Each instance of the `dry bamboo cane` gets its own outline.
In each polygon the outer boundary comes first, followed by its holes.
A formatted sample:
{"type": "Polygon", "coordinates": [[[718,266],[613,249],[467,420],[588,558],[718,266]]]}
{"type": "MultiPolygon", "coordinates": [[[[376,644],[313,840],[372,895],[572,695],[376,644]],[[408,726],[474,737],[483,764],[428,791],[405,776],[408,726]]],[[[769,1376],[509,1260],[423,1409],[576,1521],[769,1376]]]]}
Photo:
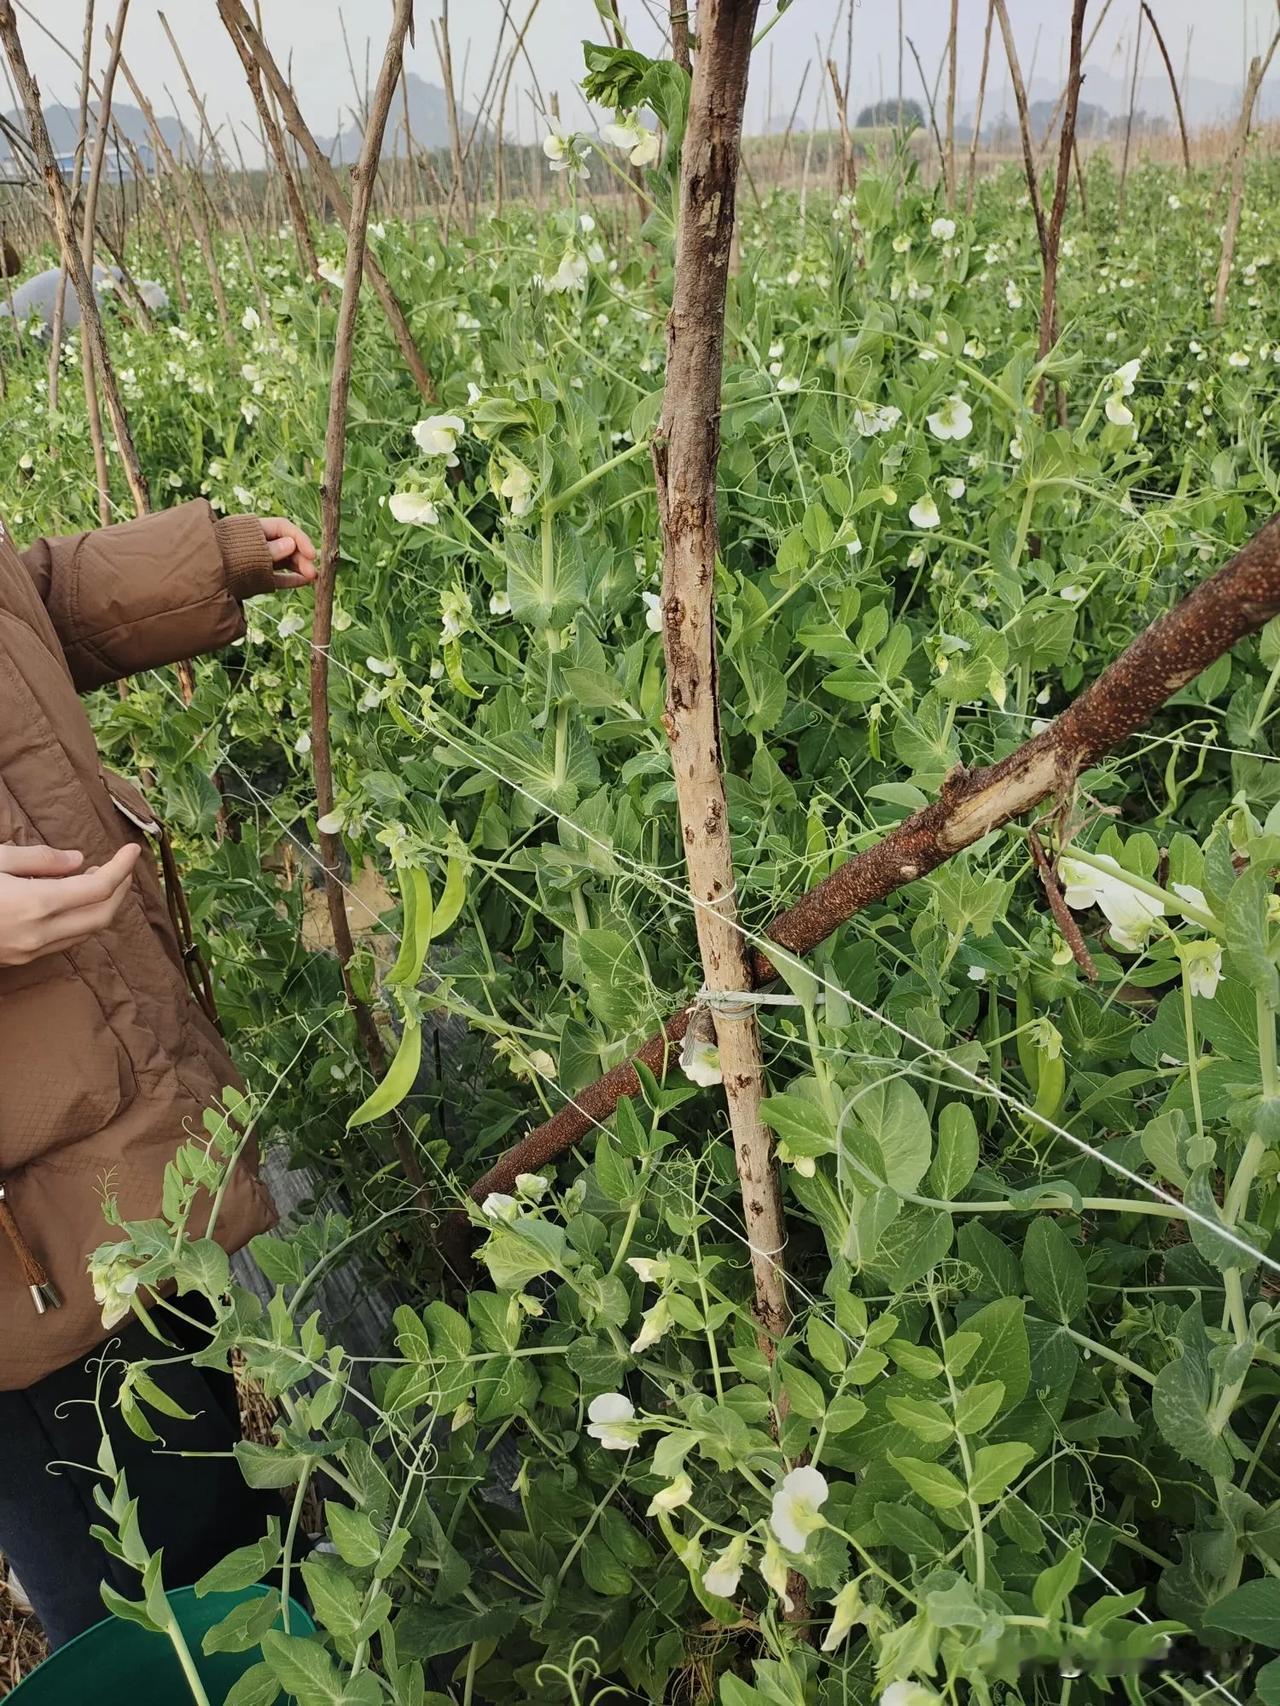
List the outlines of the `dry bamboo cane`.
{"type": "MultiPolygon", "coordinates": [[[[354,347],[371,201],[385,126],[399,76],[405,36],[412,20],[413,0],[396,0],[391,29],[365,127],[359,159],[353,170],[343,294],[338,316],[325,441],[322,489],[322,543],[315,607],[310,692],[314,772],[318,815],[323,819],[334,805],[329,695],[329,652],[332,641],[335,585],[340,556],[344,455],[354,347]]],[[[354,987],[350,967],[355,949],[338,871],[342,853],[340,837],[322,829],[319,840],[329,918],[349,1006],[372,1070],[380,1078],[386,1067],[385,1055],[374,1018],[354,987]]],[[[397,1124],[396,1149],[409,1181],[422,1193],[423,1176],[407,1132],[397,1124]]]]}
{"type": "Polygon", "coordinates": [[[749,987],[748,957],[737,921],[736,893],[721,752],[714,601],[718,537],[716,495],[726,295],[734,222],[739,150],[756,0],[702,0],[699,10],[699,46],[682,154],[676,269],[667,336],[667,385],[653,456],[664,551],[662,609],[667,678],[666,728],[670,743],[690,893],[694,901],[703,974],[713,1013],[755,1283],[755,1305],[761,1346],[770,1356],[790,1317],[782,1259],[785,1240],[780,1188],[770,1137],[760,1111],[765,1075],[754,1009],[731,1000],[749,987]]]}
{"type": "Polygon", "coordinates": [[[1143,9],[1140,3],[1137,18],[1137,31],[1135,39],[1122,159],[1118,190],[1116,219],[1117,229],[1123,225],[1125,211],[1127,184],[1136,96],[1136,89],[1140,67],[1143,9]]]}
{"type": "MultiPolygon", "coordinates": [[[[241,35],[282,112],[286,127],[309,161],[318,190],[328,197],[339,219],[350,223],[351,204],[332,166],[308,128],[289,85],[241,0],[217,0],[219,13],[229,33],[241,35]]],[[[428,403],[438,403],[438,393],[415,342],[404,309],[374,256],[366,248],[363,252],[365,273],[381,303],[393,336],[417,389],[428,403]]]]}
{"type": "Polygon", "coordinates": [[[840,138],[840,153],[837,178],[837,194],[853,193],[857,188],[856,167],[853,144],[848,122],[847,97],[841,85],[837,68],[833,58],[827,57],[826,64],[836,109],[840,138]]]}
{"type": "MultiPolygon", "coordinates": [[[[88,132],[88,116],[91,75],[93,30],[95,11],[94,0],[86,0],[79,82],[79,104],[77,137],[72,175],[72,212],[80,195],[88,132]]],[[[65,266],[60,271],[52,318],[47,381],[48,414],[52,420],[58,410],[63,335],[68,278],[65,266]]],[[[105,457],[99,465],[96,442],[94,448],[100,495],[104,487],[105,457]]]]}
{"type": "Polygon", "coordinates": [[[131,435],[102,328],[102,322],[81,251],[75,240],[63,180],[55,158],[44,117],[39,90],[29,68],[20,39],[11,0],[0,0],[0,38],[20,95],[33,152],[48,192],[64,265],[69,269],[80,303],[83,334],[92,351],[111,419],[121,460],[139,515],[150,508],[146,486],[131,435]]]}
{"type": "MultiPolygon", "coordinates": [[[[852,917],[933,870],[966,847],[1051,797],[1066,805],[1081,774],[1147,724],[1169,698],[1235,645],[1280,613],[1280,515],[1266,524],[1226,565],[1148,627],[1047,729],[992,766],[973,771],[958,769],[948,777],[939,799],[910,817],[875,845],[852,857],[780,915],[762,934],[791,956],[806,956],[852,917]]],[[[636,1063],[663,1079],[677,1053],[694,1009],[685,1007],[628,1060],[576,1094],[561,1111],[507,1151],[473,1186],[469,1195],[479,1202],[492,1191],[512,1191],[516,1174],[544,1167],[611,1116],[620,1100],[643,1094],[636,1063]]],[[[777,977],[775,958],[756,947],[748,958],[753,988],[777,977]]]]}

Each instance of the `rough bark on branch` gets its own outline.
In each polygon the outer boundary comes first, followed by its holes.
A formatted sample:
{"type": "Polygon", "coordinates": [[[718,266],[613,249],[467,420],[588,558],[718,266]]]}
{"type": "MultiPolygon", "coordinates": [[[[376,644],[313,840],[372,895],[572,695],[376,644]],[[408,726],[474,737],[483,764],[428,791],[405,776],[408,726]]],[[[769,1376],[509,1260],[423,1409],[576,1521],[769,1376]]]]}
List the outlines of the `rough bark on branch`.
{"type": "MultiPolygon", "coordinates": [[[[1149,723],[1159,709],[1209,665],[1280,612],[1280,516],[1267,523],[1230,562],[1152,624],[1047,729],[995,764],[975,771],[957,770],[946,781],[940,799],[908,818],[879,843],[852,858],[780,915],[763,934],[795,956],[805,956],[856,914],[931,871],[958,852],[1052,796],[1067,797],[1080,774],[1149,723]]],[[[689,1009],[679,1012],[629,1060],[577,1094],[567,1106],[505,1153],[470,1190],[477,1202],[493,1191],[511,1191],[516,1174],[545,1166],[610,1117],[620,1099],[642,1093],[634,1063],[640,1062],[661,1080],[688,1027],[689,1009]]],[[[757,948],[748,963],[756,987],[777,976],[774,962],[757,948]]]]}
{"type": "MultiPolygon", "coordinates": [[[[688,125],[681,152],[680,206],[673,296],[667,331],[667,383],[653,457],[664,552],[662,610],[667,679],[666,728],[670,744],[688,880],[706,989],[710,992],[742,992],[750,983],[746,941],[737,923],[736,890],[723,770],[717,669],[714,582],[719,547],[717,493],[725,311],[734,230],[739,154],[756,0],[703,0],[698,12],[699,51],[693,74],[688,125]]],[[[713,1012],[751,1257],[762,1348],[771,1355],[790,1318],[781,1257],[785,1241],[780,1188],[770,1135],[760,1112],[765,1076],[754,1010],[722,1006],[713,1012]]]]}

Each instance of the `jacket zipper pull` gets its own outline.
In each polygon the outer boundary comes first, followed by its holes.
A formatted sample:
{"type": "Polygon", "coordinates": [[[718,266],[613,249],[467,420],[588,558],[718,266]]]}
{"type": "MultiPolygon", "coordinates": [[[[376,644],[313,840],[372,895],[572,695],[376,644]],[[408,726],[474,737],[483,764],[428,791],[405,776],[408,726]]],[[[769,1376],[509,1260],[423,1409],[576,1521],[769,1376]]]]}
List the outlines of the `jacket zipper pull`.
{"type": "Polygon", "coordinates": [[[6,1185],[0,1181],[0,1228],[8,1238],[22,1269],[36,1313],[40,1315],[62,1306],[62,1300],[43,1265],[31,1249],[21,1231],[8,1200],[6,1185]]]}

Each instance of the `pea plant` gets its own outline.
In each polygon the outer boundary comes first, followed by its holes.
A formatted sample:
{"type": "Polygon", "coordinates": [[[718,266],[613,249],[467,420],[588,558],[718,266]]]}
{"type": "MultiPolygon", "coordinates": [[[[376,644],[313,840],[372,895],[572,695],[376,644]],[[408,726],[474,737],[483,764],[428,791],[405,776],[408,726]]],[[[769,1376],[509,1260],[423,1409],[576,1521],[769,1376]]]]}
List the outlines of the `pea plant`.
{"type": "MultiPolygon", "coordinates": [[[[1220,322],[1215,174],[1089,161],[1087,215],[1056,208],[1056,337],[1043,337],[1044,255],[1013,168],[977,183],[969,213],[890,145],[837,194],[753,193],[735,182],[752,8],[703,4],[696,70],[589,43],[584,92],[614,115],[600,138],[548,124],[549,206],[515,202],[446,240],[357,199],[350,234],[321,227],[313,273],[286,233],[219,245],[232,342],[193,267],[190,312],[149,336],[107,304],[107,332],[140,461],[158,496],[315,518],[336,336],[351,353],[340,506],[325,517],[331,628],[318,636],[295,605],[253,607],[243,645],[196,668],[191,699],[158,673],[94,709],[109,760],[148,775],[181,845],[227,1028],[247,1079],[177,1152],[155,1220],[113,1224],[92,1268],[109,1324],[151,1299],[157,1332],[197,1294],[214,1310],[207,1360],[237,1359],[278,1410],[274,1438],[238,1448],[245,1477],[283,1497],[271,1532],[206,1577],[204,1591],[271,1584],[211,1634],[211,1650],[261,1651],[233,1703],[631,1701],[807,1706],[1156,1698],[1280,1703],[1278,1088],[1280,553],[1269,283],[1279,230],[1273,161],[1251,159],[1220,322]],[[205,1224],[252,1128],[343,1190],[350,1212],[308,1214],[252,1250],[276,1293],[266,1306],[239,1285],[205,1224]],[[404,1297],[386,1354],[359,1353],[316,1311],[319,1280],[347,1261],[404,1297]],[[353,306],[365,237],[405,329],[353,306]],[[317,796],[311,692],[317,649],[327,663],[326,781],[317,796]],[[325,881],[352,923],[350,954],[325,923],[325,881]],[[428,365],[435,402],[395,355],[406,335],[428,365]],[[288,1626],[301,1585],[321,1632],[288,1626]],[[710,135],[721,179],[694,182],[710,135]],[[329,1546],[310,1549],[307,1513],[320,1509],[329,1546]]],[[[93,471],[72,386],[50,415],[44,357],[12,361],[0,416],[25,452],[4,477],[15,535],[90,524],[93,471]]],[[[144,1598],[119,1610],[166,1631],[163,1596],[110,1460],[102,1496],[144,1598]]],[[[125,1419],[164,1437],[166,1344],[124,1383],[125,1419]]],[[[142,230],[135,270],[163,272],[166,253],[142,230]]]]}

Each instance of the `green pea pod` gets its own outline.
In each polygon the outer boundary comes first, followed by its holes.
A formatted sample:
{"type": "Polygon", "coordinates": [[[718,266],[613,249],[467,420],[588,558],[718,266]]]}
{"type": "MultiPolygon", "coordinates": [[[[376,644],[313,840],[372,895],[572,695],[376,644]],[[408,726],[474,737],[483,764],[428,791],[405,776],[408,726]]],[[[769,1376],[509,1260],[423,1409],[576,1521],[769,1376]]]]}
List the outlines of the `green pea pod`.
{"type": "Polygon", "coordinates": [[[434,940],[445,934],[457,919],[466,898],[466,860],[460,853],[451,853],[447,861],[445,882],[439,905],[435,908],[434,917],[429,928],[428,939],[434,940]]]}
{"type": "Polygon", "coordinates": [[[1046,1120],[1055,1119],[1063,1103],[1066,1087],[1066,1063],[1061,1053],[1055,1058],[1051,1058],[1046,1051],[1038,1051],[1038,1081],[1036,1095],[1033,1106],[1036,1113],[1046,1120]]]}
{"type": "Polygon", "coordinates": [[[401,873],[401,885],[404,922],[399,953],[394,965],[385,980],[388,985],[402,987],[415,987],[421,977],[427,949],[433,934],[434,912],[431,890],[426,874],[421,869],[411,868],[401,873]]]}
{"type": "Polygon", "coordinates": [[[381,1083],[350,1117],[347,1124],[347,1131],[372,1123],[384,1117],[398,1107],[411,1090],[421,1064],[422,1042],[420,1021],[407,1018],[395,1057],[381,1083]]]}

